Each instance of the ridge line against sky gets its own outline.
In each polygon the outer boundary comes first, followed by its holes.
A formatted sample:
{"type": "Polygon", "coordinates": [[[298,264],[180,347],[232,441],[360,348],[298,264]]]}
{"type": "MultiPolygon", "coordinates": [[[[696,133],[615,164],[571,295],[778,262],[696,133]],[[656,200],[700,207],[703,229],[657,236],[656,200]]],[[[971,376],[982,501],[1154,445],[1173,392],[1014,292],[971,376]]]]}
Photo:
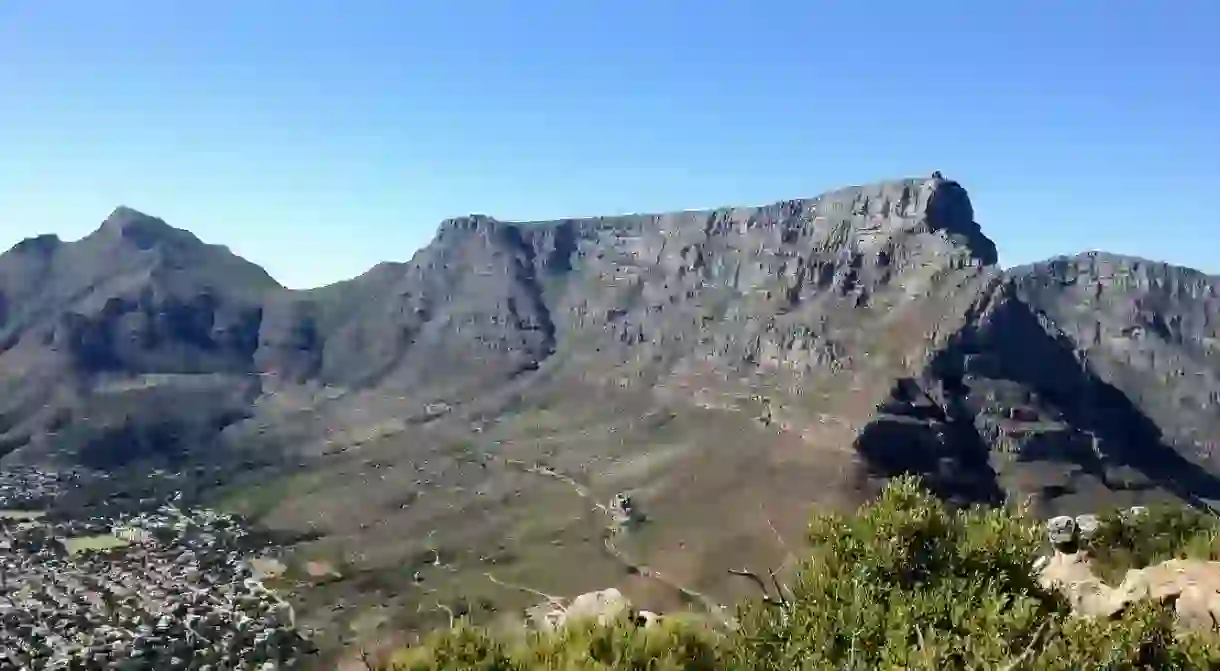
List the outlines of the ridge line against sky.
{"type": "Polygon", "coordinates": [[[47,231],[75,240],[96,228],[113,207],[127,205],[230,248],[296,289],[357,276],[381,260],[403,261],[428,242],[442,218],[478,212],[511,221],[767,204],[845,186],[942,171],[969,190],[983,232],[996,241],[1005,267],[1096,248],[1220,272],[1220,84],[1213,71],[1220,62],[1220,3],[1213,0],[1026,2],[643,2],[424,3],[403,0],[212,2],[9,0],[0,9],[0,248],[47,231]]]}

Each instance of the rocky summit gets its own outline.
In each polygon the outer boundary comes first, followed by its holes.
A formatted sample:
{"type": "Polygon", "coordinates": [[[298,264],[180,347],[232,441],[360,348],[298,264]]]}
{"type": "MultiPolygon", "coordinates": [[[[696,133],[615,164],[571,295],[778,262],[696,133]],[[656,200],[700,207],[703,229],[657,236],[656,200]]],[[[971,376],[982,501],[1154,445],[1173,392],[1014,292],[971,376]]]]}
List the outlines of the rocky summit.
{"type": "MultiPolygon", "coordinates": [[[[443,221],[432,242],[406,263],[383,263],[352,280],[306,292],[285,290],[257,266],[149,215],[119,207],[96,232],[76,242],[32,237],[0,257],[0,449],[5,463],[71,465],[120,472],[152,467],[202,474],[189,494],[306,537],[295,550],[303,565],[332,567],[319,599],[356,605],[342,612],[412,610],[424,618],[459,607],[472,612],[537,598],[505,586],[513,576],[546,593],[571,595],[615,585],[644,607],[660,609],[694,599],[727,599],[742,586],[725,571],[779,566],[813,508],[855,506],[896,473],[918,473],[940,495],[963,504],[1029,496],[1046,516],[1171,499],[1204,506],[1220,497],[1220,278],[1158,262],[1091,251],[1004,271],[963,186],[936,173],[755,207],[521,223],[474,215],[443,221]],[[633,524],[606,522],[611,503],[630,499],[633,524]]],[[[327,608],[322,625],[357,630],[377,624],[327,608]]]]}

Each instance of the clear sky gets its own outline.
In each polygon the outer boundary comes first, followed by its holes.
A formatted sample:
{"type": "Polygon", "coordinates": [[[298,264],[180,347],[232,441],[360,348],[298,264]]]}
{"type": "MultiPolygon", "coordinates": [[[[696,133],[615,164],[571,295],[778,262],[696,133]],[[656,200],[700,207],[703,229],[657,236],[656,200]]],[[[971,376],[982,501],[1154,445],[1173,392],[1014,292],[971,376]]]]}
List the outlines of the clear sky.
{"type": "Polygon", "coordinates": [[[984,230],[997,241],[1005,266],[1098,247],[1220,271],[1220,0],[721,1],[637,0],[254,0],[0,0],[0,248],[45,231],[73,240],[89,232],[119,203],[147,211],[258,262],[289,287],[314,286],[356,275],[380,260],[406,260],[431,237],[442,217],[478,212],[508,220],[764,203],[812,195],[833,187],[940,170],[969,189],[984,230]]]}

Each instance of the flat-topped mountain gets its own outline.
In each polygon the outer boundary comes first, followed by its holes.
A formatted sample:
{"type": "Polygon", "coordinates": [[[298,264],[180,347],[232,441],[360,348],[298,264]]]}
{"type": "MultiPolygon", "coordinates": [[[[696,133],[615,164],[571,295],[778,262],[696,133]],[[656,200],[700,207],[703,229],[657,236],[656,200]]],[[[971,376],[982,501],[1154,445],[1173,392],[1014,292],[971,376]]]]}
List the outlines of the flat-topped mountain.
{"type": "Polygon", "coordinates": [[[575,593],[619,581],[645,603],[670,598],[654,581],[628,576],[603,547],[588,503],[556,472],[599,501],[629,491],[649,521],[631,534],[631,556],[674,581],[719,593],[728,567],[774,562],[783,554],[773,535],[798,535],[810,507],[856,504],[888,476],[916,471],[943,495],[961,501],[998,501],[1007,495],[1032,495],[1046,513],[1171,498],[1200,502],[1220,498],[1220,278],[1142,259],[1090,253],[1003,271],[962,186],[939,175],[843,189],[760,207],[519,223],[475,215],[443,221],[433,241],[405,263],[382,263],[358,278],[315,290],[287,291],[256,266],[153,217],[119,207],[94,234],[74,243],[47,236],[28,239],[0,257],[0,442],[7,461],[58,461],[106,467],[149,462],[195,464],[232,457],[249,471],[215,494],[276,526],[309,530],[317,539],[301,551],[314,557],[336,555],[383,579],[437,546],[457,569],[446,576],[479,576],[487,565],[539,579],[545,591],[575,593]]]}

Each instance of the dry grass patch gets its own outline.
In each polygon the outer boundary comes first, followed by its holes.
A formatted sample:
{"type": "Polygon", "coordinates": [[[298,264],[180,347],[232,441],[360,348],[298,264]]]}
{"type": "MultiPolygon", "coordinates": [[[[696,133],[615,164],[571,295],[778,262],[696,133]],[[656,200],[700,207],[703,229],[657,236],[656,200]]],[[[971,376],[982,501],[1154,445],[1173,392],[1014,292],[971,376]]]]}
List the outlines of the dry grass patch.
{"type": "Polygon", "coordinates": [[[65,548],[73,557],[86,552],[101,552],[128,547],[130,543],[111,534],[100,534],[64,539],[65,548]]]}

